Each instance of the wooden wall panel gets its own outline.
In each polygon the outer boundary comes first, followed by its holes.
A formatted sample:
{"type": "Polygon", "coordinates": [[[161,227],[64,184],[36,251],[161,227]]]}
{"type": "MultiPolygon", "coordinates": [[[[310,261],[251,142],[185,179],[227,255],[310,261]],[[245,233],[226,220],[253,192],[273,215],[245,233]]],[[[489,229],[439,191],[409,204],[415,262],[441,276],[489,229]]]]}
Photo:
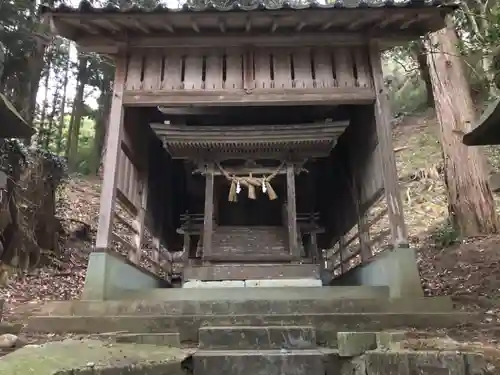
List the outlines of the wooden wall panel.
{"type": "Polygon", "coordinates": [[[334,80],[333,76],[332,65],[331,50],[322,48],[320,49],[315,49],[313,54],[314,68],[315,78],[314,80],[316,88],[321,88],[334,87],[334,80]]]}
{"type": "Polygon", "coordinates": [[[147,55],[144,61],[144,79],[143,90],[159,90],[161,86],[161,77],[163,58],[162,54],[151,54],[147,55]]]}
{"type": "Polygon", "coordinates": [[[141,202],[141,198],[139,193],[140,181],[139,171],[126,154],[122,148],[120,151],[119,161],[118,178],[117,188],[123,197],[126,198],[127,202],[123,202],[127,208],[128,207],[132,206],[137,212],[140,207],[141,202]]]}
{"type": "Polygon", "coordinates": [[[357,82],[359,87],[366,88],[373,87],[368,57],[368,52],[366,48],[355,48],[353,52],[357,74],[357,82]]]}
{"type": "Polygon", "coordinates": [[[164,75],[162,83],[162,90],[176,90],[181,88],[181,72],[182,56],[179,51],[170,51],[165,54],[164,61],[164,68],[163,66],[164,75]]]}
{"type": "Polygon", "coordinates": [[[219,89],[219,90],[223,88],[223,57],[220,51],[213,51],[206,55],[206,72],[205,89],[210,90],[219,89]]]}
{"type": "Polygon", "coordinates": [[[305,88],[312,88],[313,86],[311,59],[311,50],[307,48],[302,49],[293,51],[293,59],[295,84],[294,87],[298,89],[305,88]]]}
{"type": "Polygon", "coordinates": [[[289,49],[276,49],[272,54],[273,58],[274,80],[274,88],[285,89],[292,88],[291,58],[290,59],[291,54],[289,49]]]}
{"type": "Polygon", "coordinates": [[[143,65],[143,54],[135,54],[130,57],[129,61],[126,81],[125,86],[125,90],[142,90],[142,84],[141,80],[143,65]]]}
{"type": "Polygon", "coordinates": [[[230,90],[238,89],[242,89],[243,87],[242,57],[243,55],[241,51],[230,51],[226,56],[226,74],[225,89],[230,90]]]}
{"type": "Polygon", "coordinates": [[[182,90],[191,91],[214,90],[243,90],[246,84],[246,89],[281,90],[321,89],[338,87],[343,88],[348,87],[373,88],[370,67],[368,61],[367,48],[355,47],[311,48],[299,48],[256,48],[252,50],[215,49],[154,51],[144,57],[141,51],[129,58],[126,86],[126,90],[165,91],[182,90]]]}
{"type": "Polygon", "coordinates": [[[270,65],[271,59],[270,54],[270,50],[266,49],[257,49],[255,52],[254,62],[255,60],[255,87],[259,89],[267,89],[271,88],[271,72],[270,65]]]}
{"type": "Polygon", "coordinates": [[[337,48],[334,54],[335,66],[335,70],[337,82],[339,87],[354,87],[355,82],[354,77],[354,70],[351,52],[351,49],[345,48],[337,48]]]}
{"type": "Polygon", "coordinates": [[[203,88],[202,74],[203,72],[203,60],[204,56],[202,54],[194,53],[193,51],[189,51],[192,53],[187,54],[184,61],[185,61],[184,85],[184,89],[189,90],[199,90],[203,88]]]}

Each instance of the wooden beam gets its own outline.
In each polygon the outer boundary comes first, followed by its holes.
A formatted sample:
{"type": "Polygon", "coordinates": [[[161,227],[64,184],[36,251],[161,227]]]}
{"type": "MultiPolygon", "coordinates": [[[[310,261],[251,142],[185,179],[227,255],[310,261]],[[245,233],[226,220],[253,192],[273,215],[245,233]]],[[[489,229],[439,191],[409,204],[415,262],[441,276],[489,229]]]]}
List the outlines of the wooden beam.
{"type": "Polygon", "coordinates": [[[299,32],[308,24],[306,22],[302,21],[298,23],[295,29],[298,33],[299,32]]]}
{"type": "Polygon", "coordinates": [[[96,241],[96,248],[108,248],[111,241],[112,226],[117,190],[118,166],[119,158],[124,130],[123,120],[124,118],[123,94],[126,72],[126,58],[116,59],[116,66],[112,102],[111,106],[105,157],[104,162],[104,175],[101,193],[99,219],[96,241]]]}
{"type": "Polygon", "coordinates": [[[380,49],[375,40],[370,46],[370,61],[376,94],[375,111],[375,119],[378,142],[381,171],[383,176],[384,184],[384,193],[388,210],[391,233],[391,240],[394,247],[408,247],[408,237],[406,225],[404,219],[403,205],[400,194],[398,183],[397,171],[392,141],[392,132],[390,118],[390,108],[388,94],[387,90],[384,84],[383,78],[380,49]]]}
{"type": "MultiPolygon", "coordinates": [[[[168,31],[161,34],[138,36],[131,35],[128,39],[124,39],[118,33],[115,37],[103,36],[83,36],[74,40],[77,44],[97,51],[103,48],[109,49],[110,46],[115,46],[117,52],[120,48],[135,49],[160,48],[207,48],[241,47],[256,46],[263,47],[286,46],[293,47],[298,45],[306,47],[325,46],[354,46],[367,45],[369,39],[366,33],[355,32],[334,33],[328,30],[316,33],[307,33],[297,32],[296,34],[282,33],[278,29],[274,33],[228,32],[221,35],[220,32],[216,34],[206,32],[193,35],[174,35],[168,31]]],[[[397,45],[407,41],[416,39],[421,35],[407,30],[397,35],[387,36],[382,39],[387,45],[397,45]]],[[[376,30],[373,37],[377,37],[376,30]]]]}
{"type": "Polygon", "coordinates": [[[204,216],[203,239],[203,251],[202,258],[209,257],[212,253],[212,245],[213,223],[214,201],[214,173],[215,167],[213,162],[207,163],[207,171],[205,175],[205,199],[204,216]]]}
{"type": "MultiPolygon", "coordinates": [[[[246,167],[239,168],[235,168],[227,167],[229,168],[224,168],[225,172],[229,173],[229,175],[236,176],[247,176],[252,173],[254,176],[265,175],[269,175],[275,173],[279,174],[284,174],[287,172],[284,170],[280,170],[276,173],[276,168],[268,167],[244,168],[246,167]]],[[[198,168],[193,171],[193,174],[205,174],[205,168],[198,168]]],[[[223,176],[224,174],[219,170],[215,170],[214,173],[215,176],[223,176]]],[[[308,172],[304,168],[296,169],[296,174],[303,172],[308,172]]]]}
{"type": "Polygon", "coordinates": [[[160,91],[127,91],[124,95],[124,103],[128,106],[155,106],[164,104],[183,106],[230,106],[249,105],[262,106],[285,105],[317,105],[372,104],[376,98],[373,88],[360,88],[356,87],[348,88],[334,87],[327,89],[301,89],[277,90],[255,89],[251,91],[239,90],[230,91],[218,90],[182,90],[160,91]]]}
{"type": "Polygon", "coordinates": [[[295,168],[293,164],[289,163],[286,166],[287,195],[287,208],[288,240],[290,255],[295,257],[300,258],[300,249],[298,245],[298,236],[297,223],[296,216],[297,218],[296,205],[295,182],[295,168]]]}

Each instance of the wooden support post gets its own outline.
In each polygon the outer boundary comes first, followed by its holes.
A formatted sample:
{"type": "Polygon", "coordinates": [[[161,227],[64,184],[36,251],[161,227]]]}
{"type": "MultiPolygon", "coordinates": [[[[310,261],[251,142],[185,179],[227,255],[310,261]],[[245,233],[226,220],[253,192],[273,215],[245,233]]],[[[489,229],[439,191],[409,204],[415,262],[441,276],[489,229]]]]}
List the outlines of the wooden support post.
{"type": "Polygon", "coordinates": [[[111,235],[116,196],[119,158],[123,136],[123,121],[124,117],[123,96],[126,71],[126,60],[124,56],[118,56],[116,59],[116,66],[112,101],[107,135],[106,148],[104,163],[104,176],[101,190],[99,220],[96,241],[96,248],[100,249],[104,249],[109,247],[111,243],[111,235]]]}
{"type": "Polygon", "coordinates": [[[207,169],[205,175],[206,182],[205,193],[204,221],[203,230],[203,252],[202,257],[210,256],[212,252],[212,244],[213,222],[214,196],[214,162],[207,163],[207,169]]]}
{"type": "Polygon", "coordinates": [[[295,169],[293,164],[289,163],[286,167],[287,187],[287,213],[288,235],[288,241],[290,254],[295,257],[300,258],[300,250],[298,244],[297,218],[296,211],[295,183],[295,169]]]}
{"type": "Polygon", "coordinates": [[[393,247],[408,247],[408,239],[407,230],[404,219],[403,207],[399,189],[397,171],[392,142],[392,132],[390,120],[390,111],[388,95],[383,79],[381,60],[381,53],[378,43],[372,42],[370,45],[370,61],[376,94],[375,109],[375,117],[379,152],[380,162],[384,184],[384,192],[388,209],[391,233],[391,239],[393,247]]]}
{"type": "Polygon", "coordinates": [[[183,236],[183,251],[185,251],[187,255],[188,260],[189,259],[193,258],[193,257],[191,253],[191,237],[190,233],[186,232],[185,232],[183,236]]]}
{"type": "Polygon", "coordinates": [[[361,197],[356,170],[356,164],[352,161],[356,159],[352,155],[350,164],[351,168],[351,175],[352,179],[351,190],[353,201],[356,211],[357,222],[361,261],[363,262],[370,258],[372,254],[371,253],[369,230],[367,223],[366,212],[361,212],[362,208],[360,202],[361,197]]]}
{"type": "Polygon", "coordinates": [[[367,218],[365,214],[360,213],[358,208],[358,234],[360,249],[361,261],[364,262],[369,259],[372,255],[370,244],[369,228],[367,218]]]}
{"type": "Polygon", "coordinates": [[[154,263],[153,268],[155,273],[159,273],[161,269],[160,264],[160,238],[156,236],[154,237],[153,238],[153,259],[152,259],[154,263]]]}
{"type": "Polygon", "coordinates": [[[141,190],[140,194],[141,200],[136,221],[137,234],[134,237],[134,248],[130,250],[128,255],[130,260],[135,264],[139,265],[142,253],[142,245],[144,236],[145,222],[145,217],[147,208],[148,192],[148,177],[146,172],[142,177],[141,186],[141,190]]]}
{"type": "Polygon", "coordinates": [[[343,258],[345,247],[345,236],[343,235],[342,234],[339,238],[339,257],[340,271],[341,275],[344,274],[345,270],[345,266],[343,258]]]}
{"type": "Polygon", "coordinates": [[[316,231],[314,231],[310,233],[308,254],[315,264],[319,264],[318,263],[321,258],[318,251],[317,236],[317,235],[316,231]]]}

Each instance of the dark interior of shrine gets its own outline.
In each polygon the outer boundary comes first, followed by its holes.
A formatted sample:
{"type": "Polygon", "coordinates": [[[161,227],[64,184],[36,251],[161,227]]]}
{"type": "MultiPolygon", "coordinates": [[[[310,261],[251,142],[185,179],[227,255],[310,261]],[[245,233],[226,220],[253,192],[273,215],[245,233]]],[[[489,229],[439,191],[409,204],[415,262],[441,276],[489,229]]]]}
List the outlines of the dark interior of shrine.
{"type": "MultiPolygon", "coordinates": [[[[350,148],[357,147],[351,140],[363,134],[359,126],[366,126],[366,114],[373,115],[373,106],[300,106],[286,107],[282,106],[250,107],[139,108],[135,107],[127,109],[138,114],[137,118],[143,124],[147,118],[148,123],[158,122],[175,124],[217,126],[244,125],[262,125],[265,138],[265,125],[305,124],[317,122],[349,120],[350,124],[333,149],[329,156],[307,160],[303,166],[304,171],[296,176],[296,202],[298,215],[316,212],[320,214],[319,224],[327,229],[327,234],[318,236],[319,247],[328,247],[332,237],[336,232],[349,230],[355,224],[356,220],[351,209],[353,199],[350,184],[350,148]]],[[[174,251],[182,249],[182,237],[177,230],[182,225],[181,216],[186,213],[199,214],[204,213],[205,177],[194,172],[197,166],[192,160],[172,159],[163,147],[158,137],[152,131],[147,149],[149,154],[149,179],[148,226],[156,227],[169,250],[174,251]],[[163,218],[159,227],[159,218],[163,218]]],[[[249,199],[245,190],[239,194],[237,203],[228,201],[229,183],[224,176],[218,175],[215,179],[214,187],[215,201],[214,211],[218,225],[283,225],[282,207],[286,199],[286,183],[284,175],[279,175],[271,182],[279,198],[271,202],[263,193],[257,193],[257,199],[249,199]]],[[[225,163],[236,165],[245,162],[242,160],[230,160],[225,163]]],[[[279,160],[274,160],[273,163],[279,164],[279,160]]]]}

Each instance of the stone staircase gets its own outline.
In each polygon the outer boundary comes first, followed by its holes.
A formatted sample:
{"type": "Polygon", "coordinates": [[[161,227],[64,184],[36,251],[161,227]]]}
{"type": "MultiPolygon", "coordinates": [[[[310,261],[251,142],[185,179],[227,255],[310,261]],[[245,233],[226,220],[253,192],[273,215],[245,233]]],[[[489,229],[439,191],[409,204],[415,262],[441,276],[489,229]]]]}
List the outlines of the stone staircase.
{"type": "Polygon", "coordinates": [[[247,288],[243,293],[241,288],[218,288],[208,291],[201,289],[160,289],[132,292],[122,301],[76,301],[50,302],[40,307],[36,315],[28,320],[27,331],[61,334],[65,333],[90,334],[106,339],[110,337],[109,332],[118,332],[110,335],[117,341],[193,348],[196,352],[190,358],[192,375],[310,375],[339,374],[337,367],[337,336],[340,331],[372,332],[409,327],[421,329],[454,327],[471,319],[471,314],[452,312],[453,305],[449,298],[418,298],[390,299],[388,287],[358,286],[354,287],[266,288],[247,288]]]}
{"type": "Polygon", "coordinates": [[[263,374],[285,374],[322,375],[326,373],[323,358],[323,353],[318,351],[315,328],[311,326],[245,326],[233,327],[201,327],[199,331],[199,350],[193,355],[193,363],[194,375],[232,375],[263,374]]]}

